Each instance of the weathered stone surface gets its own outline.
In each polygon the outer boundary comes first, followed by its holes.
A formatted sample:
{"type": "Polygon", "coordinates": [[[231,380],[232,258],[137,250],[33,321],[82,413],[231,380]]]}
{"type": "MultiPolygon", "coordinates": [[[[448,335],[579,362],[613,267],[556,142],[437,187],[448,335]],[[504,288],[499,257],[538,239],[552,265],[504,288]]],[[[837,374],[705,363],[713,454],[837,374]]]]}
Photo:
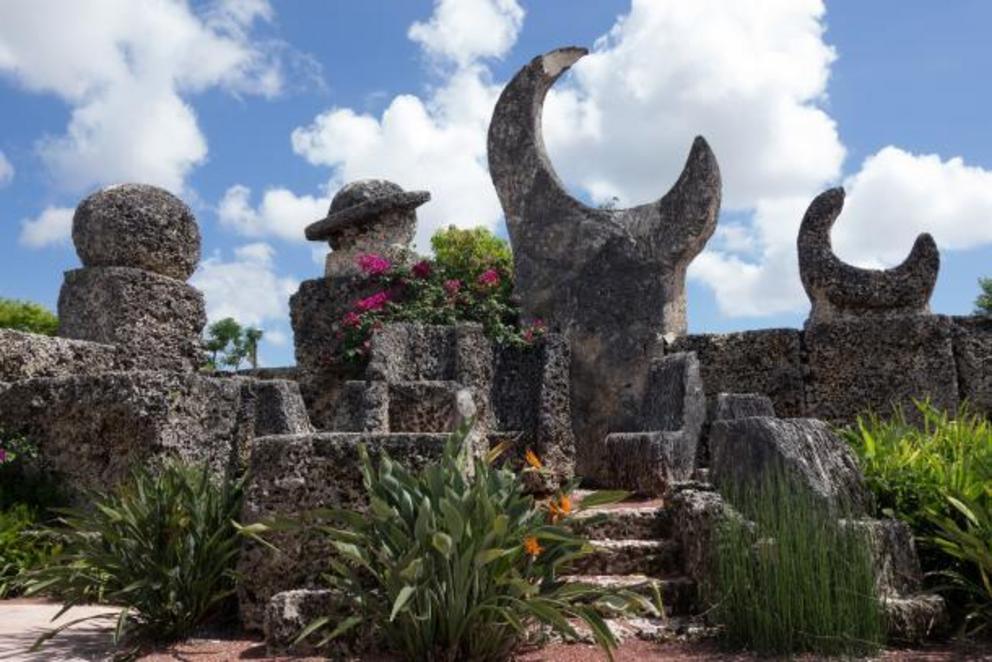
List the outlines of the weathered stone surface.
{"type": "Polygon", "coordinates": [[[127,365],[136,369],[189,370],[199,367],[203,361],[200,338],[206,319],[203,296],[199,291],[184,282],[143,270],[121,267],[92,267],[66,272],[58,303],[59,336],[119,346],[127,365]]]}
{"type": "Polygon", "coordinates": [[[690,439],[697,439],[706,417],[706,401],[699,360],[694,352],[681,352],[667,355],[652,362],[640,415],[635,424],[642,430],[683,431],[690,439]]]}
{"type": "Polygon", "coordinates": [[[605,438],[605,450],[606,477],[609,485],[614,488],[629,490],[642,495],[664,495],[673,482],[686,480],[691,477],[695,462],[696,448],[695,438],[683,431],[611,433],[605,438]]]}
{"type": "Polygon", "coordinates": [[[930,641],[946,632],[949,625],[947,608],[943,598],[938,595],[925,593],[910,596],[900,597],[889,596],[882,599],[882,609],[886,621],[888,640],[895,643],[910,644],[919,644],[930,641]]]}
{"type": "Polygon", "coordinates": [[[992,317],[986,316],[951,317],[954,327],[953,349],[957,367],[958,383],[960,391],[959,395],[962,402],[967,401],[972,410],[992,417],[992,317]]]}
{"type": "Polygon", "coordinates": [[[840,424],[853,422],[857,416],[870,410],[885,416],[900,406],[912,421],[916,412],[913,401],[929,398],[936,407],[952,411],[958,406],[958,381],[952,342],[953,330],[950,318],[930,315],[912,315],[882,319],[841,320],[808,326],[804,333],[808,369],[807,384],[807,415],[840,424]]]}
{"type": "Polygon", "coordinates": [[[716,538],[720,526],[729,519],[744,525],[743,518],[715,491],[697,488],[698,486],[687,485],[683,488],[676,488],[668,499],[668,507],[670,512],[672,537],[679,545],[681,549],[683,570],[685,575],[699,584],[712,581],[715,568],[716,538]]]}
{"type": "Polygon", "coordinates": [[[287,384],[275,398],[273,384],[244,378],[216,378],[190,373],[138,371],[104,373],[96,375],[20,380],[0,393],[0,427],[26,435],[37,443],[44,461],[62,475],[70,490],[95,489],[105,490],[127,476],[132,468],[170,456],[209,464],[217,474],[233,475],[242,469],[246,460],[248,444],[258,430],[288,432],[306,425],[298,416],[301,404],[293,401],[294,388],[287,384]]]}
{"type": "Polygon", "coordinates": [[[774,406],[770,398],[764,395],[752,393],[718,393],[714,401],[710,415],[710,420],[728,420],[758,416],[775,417],[774,406]]]}
{"type": "Polygon", "coordinates": [[[114,370],[118,366],[119,354],[117,347],[98,343],[60,338],[0,328],[0,381],[14,381],[35,377],[52,377],[79,374],[90,374],[114,370]]]}
{"type": "Polygon", "coordinates": [[[458,382],[448,381],[391,382],[388,386],[388,394],[389,430],[393,432],[432,432],[441,433],[453,431],[458,417],[456,396],[462,387],[458,382]]]}
{"type": "Polygon", "coordinates": [[[425,191],[404,192],[397,184],[384,180],[369,179],[348,183],[333,197],[327,217],[308,226],[305,233],[308,240],[327,241],[333,250],[326,258],[325,271],[326,276],[353,276],[361,273],[356,261],[360,255],[372,253],[381,255],[395,263],[409,262],[416,256],[409,247],[414,237],[416,228],[416,208],[430,199],[430,194],[425,191]]]}
{"type": "Polygon", "coordinates": [[[250,400],[250,406],[254,413],[254,425],[253,436],[264,436],[278,434],[308,433],[313,431],[297,382],[278,380],[265,380],[247,379],[242,381],[243,397],[250,400]]]}
{"type": "Polygon", "coordinates": [[[842,520],[842,524],[861,533],[869,544],[873,558],[877,589],[880,597],[903,596],[915,593],[921,590],[923,576],[911,528],[904,522],[899,520],[858,519],[860,520],[842,520]]]}
{"type": "Polygon", "coordinates": [[[711,427],[709,440],[711,455],[710,477],[723,494],[732,499],[739,488],[758,485],[774,472],[780,472],[797,490],[805,489],[826,506],[837,512],[859,515],[868,511],[871,500],[852,450],[832,432],[828,424],[814,419],[778,419],[770,417],[751,417],[742,419],[715,421],[711,427]]]}
{"type": "Polygon", "coordinates": [[[493,385],[490,393],[495,427],[513,434],[516,442],[511,453],[518,467],[522,466],[522,458],[528,447],[542,459],[545,472],[527,474],[528,488],[537,492],[552,492],[574,476],[575,449],[570,402],[570,357],[567,341],[560,335],[548,334],[529,347],[501,346],[494,350],[493,385]]]}
{"type": "Polygon", "coordinates": [[[273,596],[265,608],[263,628],[268,654],[272,656],[292,654],[297,656],[318,655],[335,659],[353,659],[358,655],[369,654],[374,648],[375,638],[367,628],[359,628],[321,648],[315,646],[341,620],[352,615],[352,600],[330,589],[299,589],[280,592],[273,596]],[[319,618],[336,616],[340,617],[324,630],[309,637],[307,641],[294,644],[295,640],[302,630],[319,618]]]}
{"type": "Polygon", "coordinates": [[[672,535],[672,512],[662,500],[653,500],[641,505],[626,503],[603,507],[580,510],[573,515],[570,520],[573,530],[587,539],[640,539],[649,540],[667,538],[672,535]]]}
{"type": "MultiPolygon", "coordinates": [[[[269,436],[254,440],[250,463],[250,479],[246,491],[241,522],[252,523],[273,515],[296,516],[308,510],[321,507],[345,507],[361,509],[366,507],[365,494],[358,465],[358,444],[365,444],[374,462],[386,451],[392,459],[410,468],[417,469],[440,458],[448,434],[395,434],[317,433],[313,434],[269,436]]],[[[268,537],[283,553],[277,554],[253,541],[244,543],[238,567],[244,579],[239,585],[239,601],[242,621],[246,628],[257,630],[263,627],[265,606],[273,595],[283,590],[320,587],[319,576],[326,571],[330,546],[320,536],[301,533],[282,533],[268,537]]]]}
{"type": "Polygon", "coordinates": [[[804,416],[804,391],[800,331],[793,329],[768,329],[724,334],[706,334],[688,335],[677,338],[671,343],[667,351],[674,352],[694,351],[700,361],[703,383],[712,403],[718,393],[757,393],[770,397],[778,415],[789,417],[804,416]]]}
{"type": "Polygon", "coordinates": [[[567,47],[536,58],[517,73],[499,97],[489,129],[488,150],[490,173],[505,213],[514,255],[517,292],[526,315],[543,318],[568,338],[572,353],[572,405],[580,474],[592,476],[603,473],[603,440],[612,427],[631,413],[624,410],[625,403],[640,403],[646,384],[649,357],[661,355],[660,335],[684,333],[686,327],[684,281],[686,267],[714,232],[720,199],[720,176],[715,157],[703,138],[696,138],[682,174],[670,192],[657,201],[628,209],[594,209],[570,196],[554,172],[543,146],[541,119],[544,97],[557,78],[588,51],[567,47]]]}
{"type": "Polygon", "coordinates": [[[105,188],[84,199],[75,210],[71,236],[84,267],[128,267],[145,270],[183,281],[190,277],[195,270],[200,258],[200,234],[197,222],[191,210],[179,199],[163,189],[141,184],[122,184],[105,188]]]}
{"type": "Polygon", "coordinates": [[[595,552],[575,560],[570,567],[571,573],[586,575],[619,575],[642,574],[658,577],[672,576],[679,574],[680,564],[679,546],[672,540],[631,540],[595,540],[590,542],[595,552]]]}
{"type": "Polygon", "coordinates": [[[331,430],[348,432],[389,432],[389,384],[382,381],[362,381],[354,380],[345,382],[335,409],[331,430]]]}
{"type": "Polygon", "coordinates": [[[933,238],[928,234],[919,235],[909,256],[902,264],[886,271],[858,268],[843,262],[833,253],[829,231],[842,211],[845,196],[843,188],[833,188],[817,196],[810,205],[802,221],[797,240],[800,274],[805,289],[812,303],[808,324],[841,319],[857,319],[929,312],[929,302],[939,270],[940,256],[933,238]]]}

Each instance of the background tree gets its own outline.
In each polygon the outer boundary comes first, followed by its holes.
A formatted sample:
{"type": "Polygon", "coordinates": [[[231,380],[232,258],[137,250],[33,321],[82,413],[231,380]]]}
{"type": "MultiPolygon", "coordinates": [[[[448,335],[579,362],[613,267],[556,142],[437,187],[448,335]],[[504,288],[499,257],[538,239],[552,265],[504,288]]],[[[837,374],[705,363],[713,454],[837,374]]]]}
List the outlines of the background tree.
{"type": "Polygon", "coordinates": [[[41,305],[31,302],[4,298],[0,298],[0,328],[6,328],[28,332],[54,336],[58,328],[58,318],[50,311],[41,305]]]}
{"type": "Polygon", "coordinates": [[[243,331],[241,326],[235,319],[228,317],[211,324],[207,329],[207,337],[204,342],[204,347],[210,355],[208,363],[214,369],[222,365],[236,369],[244,357],[244,349],[242,337],[243,331]]]}
{"type": "Polygon", "coordinates": [[[975,308],[974,313],[977,315],[992,316],[992,277],[988,278],[979,278],[979,284],[981,291],[975,302],[975,308]]]}
{"type": "Polygon", "coordinates": [[[249,327],[244,329],[243,336],[243,343],[251,368],[258,369],[258,355],[257,357],[258,344],[263,336],[263,331],[255,327],[249,327]]]}

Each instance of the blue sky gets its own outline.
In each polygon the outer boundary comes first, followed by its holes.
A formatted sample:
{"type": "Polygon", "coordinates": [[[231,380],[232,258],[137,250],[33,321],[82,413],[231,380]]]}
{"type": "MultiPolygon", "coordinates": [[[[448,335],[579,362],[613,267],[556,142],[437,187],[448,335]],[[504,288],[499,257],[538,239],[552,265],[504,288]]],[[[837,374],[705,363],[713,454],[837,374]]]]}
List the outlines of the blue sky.
{"type": "Polygon", "coordinates": [[[617,196],[626,205],[661,196],[674,181],[694,133],[706,134],[723,168],[725,192],[720,228],[689,273],[690,329],[695,332],[801,325],[809,308],[795,268],[795,232],[805,206],[823,188],[841,183],[849,190],[847,207],[833,231],[837,251],[852,263],[878,267],[899,263],[920,231],[932,231],[942,251],[942,269],[932,304],[936,313],[969,313],[980,275],[992,275],[992,141],[987,119],[992,94],[983,80],[992,58],[987,33],[992,5],[978,0],[936,4],[919,0],[830,1],[766,0],[750,3],[603,0],[487,0],[320,2],[171,2],[14,0],[0,8],[0,296],[32,299],[54,308],[63,271],[79,265],[66,233],[73,206],[95,187],[122,180],[155,182],[177,192],[195,208],[204,238],[204,262],[193,282],[205,291],[211,316],[233,315],[267,330],[261,359],[271,365],[293,362],[286,300],[301,280],[320,276],[324,247],[303,241],[301,228],[322,213],[337,187],[355,177],[386,176],[409,188],[429,188],[435,199],[421,210],[421,246],[433,228],[451,223],[502,228],[499,210],[485,171],[485,130],[496,94],[517,68],[537,54],[562,45],[590,45],[592,53],[550,94],[544,119],[548,148],[560,173],[575,193],[592,201],[617,196]]]}

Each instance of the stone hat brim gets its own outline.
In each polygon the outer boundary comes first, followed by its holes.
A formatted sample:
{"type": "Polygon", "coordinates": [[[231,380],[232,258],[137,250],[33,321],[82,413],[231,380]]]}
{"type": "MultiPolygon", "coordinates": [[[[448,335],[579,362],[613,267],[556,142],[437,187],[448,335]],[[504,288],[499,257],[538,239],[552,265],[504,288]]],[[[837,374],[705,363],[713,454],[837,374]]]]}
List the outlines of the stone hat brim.
{"type": "Polygon", "coordinates": [[[365,219],[370,219],[388,211],[399,209],[414,209],[429,201],[432,195],[427,191],[408,191],[372,199],[334,213],[307,226],[305,230],[305,235],[308,240],[327,240],[337,231],[344,227],[358,224],[365,219]]]}

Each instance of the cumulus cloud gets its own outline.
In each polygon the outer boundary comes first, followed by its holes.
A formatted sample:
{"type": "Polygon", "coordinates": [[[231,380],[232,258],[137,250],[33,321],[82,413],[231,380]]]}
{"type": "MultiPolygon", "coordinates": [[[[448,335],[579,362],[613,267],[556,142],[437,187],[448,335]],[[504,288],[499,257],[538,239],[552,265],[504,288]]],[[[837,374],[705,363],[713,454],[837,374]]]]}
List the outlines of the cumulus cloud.
{"type": "Polygon", "coordinates": [[[9,184],[12,180],[16,171],[13,166],[2,151],[0,151],[0,187],[3,187],[9,184]]]}
{"type": "Polygon", "coordinates": [[[71,235],[72,220],[74,212],[73,208],[53,207],[47,207],[40,215],[33,219],[26,219],[21,222],[21,231],[19,237],[20,244],[30,248],[40,248],[58,244],[67,243],[71,235]]]}
{"type": "Polygon", "coordinates": [[[251,189],[241,185],[234,185],[227,190],[218,206],[218,216],[222,225],[226,226],[245,236],[256,237],[270,236],[292,241],[304,240],[304,227],[325,215],[329,205],[329,199],[306,195],[298,196],[283,188],[270,189],[265,192],[257,209],[251,206],[251,189]]]}
{"type": "Polygon", "coordinates": [[[288,317],[288,297],[296,291],[299,283],[294,277],[276,274],[275,251],[269,244],[261,242],[243,245],[235,249],[233,259],[225,260],[218,252],[202,262],[190,282],[204,293],[208,318],[212,321],[232,317],[241,323],[261,327],[282,322],[288,317]]]}
{"type": "Polygon", "coordinates": [[[272,18],[272,10],[265,0],[219,0],[195,13],[186,2],[104,0],[83,3],[54,0],[10,0],[0,11],[0,70],[29,91],[56,94],[73,108],[64,134],[41,138],[37,147],[57,186],[70,192],[113,181],[138,180],[181,192],[188,171],[205,159],[208,145],[197,123],[195,113],[185,97],[215,87],[237,94],[276,95],[284,85],[278,50],[271,42],[252,40],[253,27],[272,18]]]}
{"type": "MultiPolygon", "coordinates": [[[[429,251],[429,238],[440,226],[498,226],[502,213],[486,167],[486,131],[501,86],[493,83],[482,58],[503,56],[514,43],[525,15],[516,0],[437,1],[433,16],[426,22],[412,25],[409,36],[422,45],[426,53],[451,65],[428,96],[401,95],[394,98],[379,117],[347,108],[332,108],[292,132],[292,149],[311,164],[332,169],[326,189],[332,192],[348,181],[371,177],[391,179],[407,189],[426,189],[432,193],[432,201],[418,209],[417,249],[429,251]]],[[[250,209],[243,187],[235,187],[231,201],[239,213],[230,215],[249,222],[228,223],[248,236],[283,236],[272,221],[276,217],[274,200],[266,210],[268,192],[257,209],[250,209]]],[[[325,212],[303,215],[303,209],[316,205],[321,196],[296,195],[280,188],[280,209],[290,209],[295,199],[301,209],[295,218],[299,228],[325,212]]]]}

